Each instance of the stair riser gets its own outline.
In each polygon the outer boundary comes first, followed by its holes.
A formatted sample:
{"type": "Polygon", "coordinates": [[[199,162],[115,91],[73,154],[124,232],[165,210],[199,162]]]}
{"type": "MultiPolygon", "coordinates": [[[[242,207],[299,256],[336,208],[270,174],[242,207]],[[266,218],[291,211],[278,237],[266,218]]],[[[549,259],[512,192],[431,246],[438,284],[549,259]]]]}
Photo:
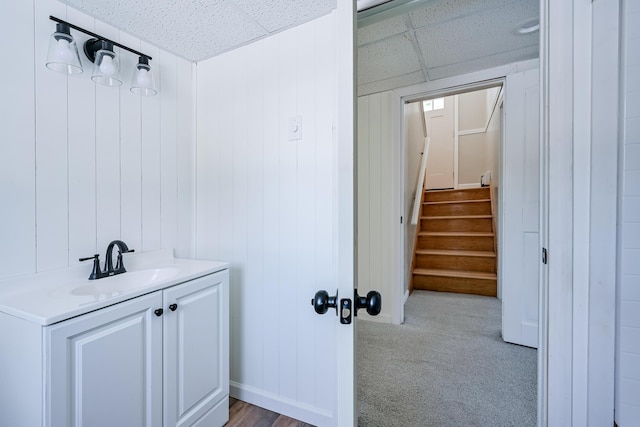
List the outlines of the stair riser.
{"type": "Polygon", "coordinates": [[[490,202],[475,202],[473,203],[460,203],[442,204],[434,205],[424,204],[423,209],[423,216],[450,216],[473,215],[491,215],[491,206],[490,202]]]}
{"type": "Polygon", "coordinates": [[[414,275],[413,282],[414,289],[426,290],[443,292],[447,292],[471,294],[490,296],[497,296],[497,289],[496,280],[490,279],[480,279],[460,278],[437,276],[432,276],[414,275]]]}
{"type": "Polygon", "coordinates": [[[461,256],[434,255],[418,254],[416,258],[416,267],[419,268],[464,271],[474,271],[492,273],[496,273],[495,257],[461,256]]]}
{"type": "Polygon", "coordinates": [[[438,249],[461,250],[486,251],[493,251],[494,248],[493,237],[469,237],[447,236],[420,236],[418,239],[418,249],[438,249]]]}
{"type": "Polygon", "coordinates": [[[421,230],[424,231],[447,232],[465,232],[469,231],[478,232],[492,232],[492,223],[491,218],[475,219],[431,219],[427,218],[425,219],[421,219],[421,230]]]}
{"type": "Polygon", "coordinates": [[[490,191],[488,187],[481,188],[447,191],[426,191],[424,201],[439,201],[462,200],[467,200],[486,199],[490,198],[490,191]]]}

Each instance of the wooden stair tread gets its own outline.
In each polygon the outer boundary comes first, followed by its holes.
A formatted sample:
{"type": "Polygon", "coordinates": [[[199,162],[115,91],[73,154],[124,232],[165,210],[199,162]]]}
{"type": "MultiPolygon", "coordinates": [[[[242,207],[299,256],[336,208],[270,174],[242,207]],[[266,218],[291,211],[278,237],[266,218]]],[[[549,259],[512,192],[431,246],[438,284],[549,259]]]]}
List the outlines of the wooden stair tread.
{"type": "Polygon", "coordinates": [[[425,231],[421,231],[417,234],[420,236],[437,236],[460,237],[491,237],[495,236],[493,232],[475,232],[471,231],[459,232],[445,232],[425,231]]]}
{"type": "Polygon", "coordinates": [[[491,219],[493,215],[462,215],[460,216],[421,216],[420,219],[440,220],[457,219],[491,219]]]}
{"type": "Polygon", "coordinates": [[[430,269],[418,268],[413,269],[413,274],[425,276],[433,276],[452,277],[474,279],[497,280],[497,276],[495,273],[491,273],[472,271],[443,270],[430,269]]]}
{"type": "Polygon", "coordinates": [[[473,199],[471,200],[458,200],[436,201],[427,201],[423,202],[423,204],[432,205],[449,204],[466,203],[472,203],[489,202],[492,200],[490,199],[473,199]]]}
{"type": "Polygon", "coordinates": [[[491,257],[495,258],[496,254],[492,251],[482,251],[460,250],[431,249],[417,249],[416,254],[427,255],[457,256],[482,257],[491,257]]]}

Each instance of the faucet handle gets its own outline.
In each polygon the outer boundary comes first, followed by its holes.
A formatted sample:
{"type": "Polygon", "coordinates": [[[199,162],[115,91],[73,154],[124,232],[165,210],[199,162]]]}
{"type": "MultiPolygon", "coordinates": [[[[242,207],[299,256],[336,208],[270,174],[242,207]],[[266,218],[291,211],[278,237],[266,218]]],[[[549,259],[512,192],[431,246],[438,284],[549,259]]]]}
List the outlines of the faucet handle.
{"type": "Polygon", "coordinates": [[[120,250],[120,247],[118,250],[118,254],[116,262],[115,271],[122,273],[126,272],[126,270],[123,263],[123,259],[122,254],[125,253],[131,253],[136,251],[133,249],[128,249],[124,251],[120,250]]]}
{"type": "Polygon", "coordinates": [[[94,262],[92,271],[89,277],[89,280],[94,280],[99,278],[102,277],[102,272],[100,267],[99,254],[95,254],[94,256],[90,257],[83,258],[79,258],[80,263],[81,262],[93,259],[94,262]]]}
{"type": "Polygon", "coordinates": [[[82,262],[89,260],[91,260],[99,258],[99,254],[96,254],[90,257],[80,258],[79,257],[79,261],[82,262]]]}

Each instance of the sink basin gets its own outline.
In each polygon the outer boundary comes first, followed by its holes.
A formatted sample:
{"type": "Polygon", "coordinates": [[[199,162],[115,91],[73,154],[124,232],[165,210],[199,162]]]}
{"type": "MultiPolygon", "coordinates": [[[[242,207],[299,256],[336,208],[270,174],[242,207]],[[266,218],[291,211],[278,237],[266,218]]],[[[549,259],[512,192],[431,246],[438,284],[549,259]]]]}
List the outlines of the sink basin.
{"type": "Polygon", "coordinates": [[[150,269],[128,272],[114,276],[95,280],[90,283],[79,286],[71,291],[71,295],[81,296],[107,294],[118,294],[136,290],[144,287],[148,287],[171,278],[177,276],[180,270],[173,267],[150,269]]]}

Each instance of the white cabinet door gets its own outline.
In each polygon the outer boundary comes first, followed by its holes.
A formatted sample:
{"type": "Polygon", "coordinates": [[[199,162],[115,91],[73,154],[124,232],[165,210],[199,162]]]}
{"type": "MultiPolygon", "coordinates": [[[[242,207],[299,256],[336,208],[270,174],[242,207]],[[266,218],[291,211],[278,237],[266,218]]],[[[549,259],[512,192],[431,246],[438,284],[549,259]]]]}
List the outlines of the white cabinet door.
{"type": "Polygon", "coordinates": [[[226,270],[168,289],[164,291],[164,391],[164,427],[190,426],[200,419],[202,425],[223,426],[228,419],[229,367],[228,346],[229,339],[228,316],[228,273],[226,270]]]}
{"type": "Polygon", "coordinates": [[[45,347],[49,355],[45,371],[47,376],[45,425],[53,427],[63,426],[88,427],[139,426],[157,427],[161,425],[162,403],[162,318],[155,315],[154,310],[162,306],[162,292],[156,292],[137,298],[45,328],[45,347]]]}

